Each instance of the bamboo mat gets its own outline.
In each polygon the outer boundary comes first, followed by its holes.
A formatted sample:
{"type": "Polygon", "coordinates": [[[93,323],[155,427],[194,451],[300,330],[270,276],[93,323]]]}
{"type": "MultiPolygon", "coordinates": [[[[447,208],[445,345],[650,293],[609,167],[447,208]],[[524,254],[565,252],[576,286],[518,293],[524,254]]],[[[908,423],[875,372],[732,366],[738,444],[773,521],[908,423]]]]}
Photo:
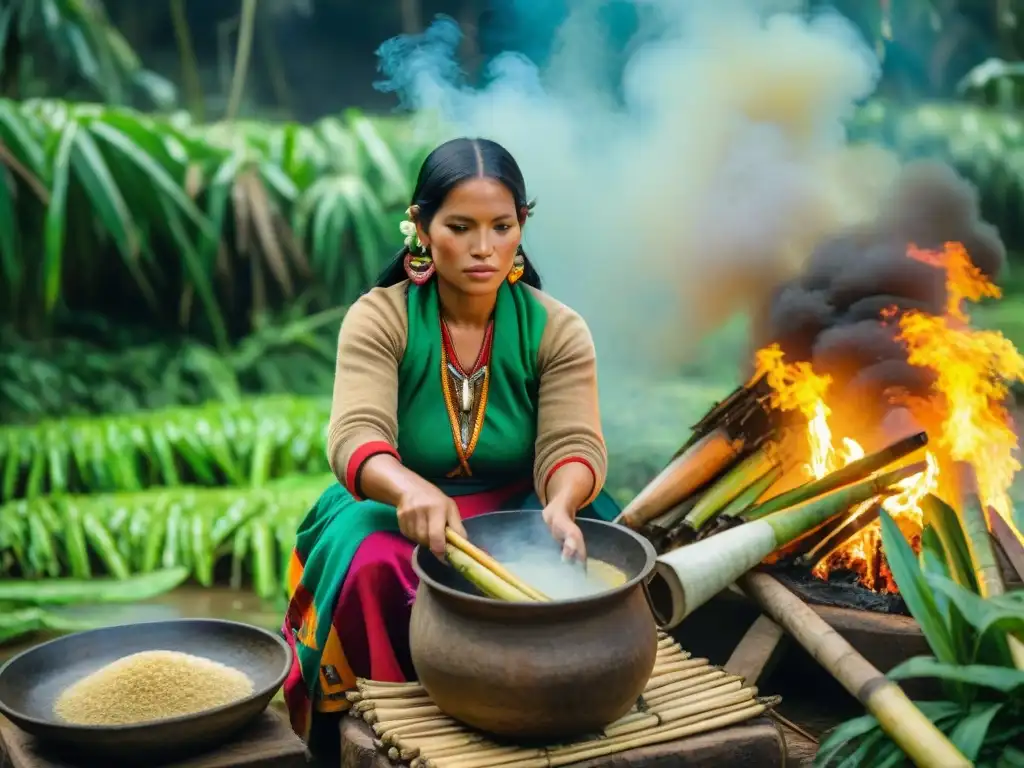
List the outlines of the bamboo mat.
{"type": "Polygon", "coordinates": [[[529,748],[497,743],[442,714],[418,683],[388,683],[359,679],[356,690],[347,693],[352,704],[349,714],[370,723],[382,749],[392,762],[416,768],[554,768],[728,727],[755,717],[778,704],[781,697],[758,698],[756,688],[745,686],[742,678],[710,665],[707,659],[693,658],[667,635],[659,635],[657,659],[652,675],[639,702],[627,715],[605,728],[603,732],[585,740],[542,748],[529,748]]]}

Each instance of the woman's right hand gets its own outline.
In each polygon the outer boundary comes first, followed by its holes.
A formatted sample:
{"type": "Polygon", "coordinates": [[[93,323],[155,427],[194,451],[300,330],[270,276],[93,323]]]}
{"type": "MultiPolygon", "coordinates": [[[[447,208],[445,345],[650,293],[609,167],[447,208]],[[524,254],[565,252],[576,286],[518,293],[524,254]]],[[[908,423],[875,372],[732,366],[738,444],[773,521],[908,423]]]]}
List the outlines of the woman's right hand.
{"type": "Polygon", "coordinates": [[[461,536],[466,536],[456,502],[432,484],[424,482],[415,486],[402,495],[397,506],[398,521],[400,530],[405,537],[428,548],[437,556],[443,559],[445,551],[445,528],[450,527],[461,536]]]}

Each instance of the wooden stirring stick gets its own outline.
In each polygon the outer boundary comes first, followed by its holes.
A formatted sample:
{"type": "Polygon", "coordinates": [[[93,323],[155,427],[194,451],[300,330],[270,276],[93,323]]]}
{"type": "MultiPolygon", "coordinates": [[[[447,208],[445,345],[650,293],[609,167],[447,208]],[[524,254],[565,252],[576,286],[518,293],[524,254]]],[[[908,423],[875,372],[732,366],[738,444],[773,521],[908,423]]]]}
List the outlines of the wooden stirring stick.
{"type": "Polygon", "coordinates": [[[447,542],[456,549],[467,555],[492,573],[535,601],[548,602],[550,598],[522,581],[492,557],[450,528],[446,528],[445,533],[447,542]]]}

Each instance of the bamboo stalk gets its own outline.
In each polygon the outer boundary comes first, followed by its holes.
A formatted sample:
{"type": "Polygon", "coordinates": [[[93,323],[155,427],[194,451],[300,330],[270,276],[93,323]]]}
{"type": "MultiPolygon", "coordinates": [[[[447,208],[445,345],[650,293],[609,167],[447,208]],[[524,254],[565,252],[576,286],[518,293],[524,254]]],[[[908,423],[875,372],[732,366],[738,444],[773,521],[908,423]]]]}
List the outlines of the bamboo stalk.
{"type": "Polygon", "coordinates": [[[400,737],[417,736],[424,737],[465,731],[465,726],[450,718],[439,718],[431,722],[411,724],[407,723],[401,724],[378,723],[373,725],[374,732],[384,741],[391,741],[400,737]]]}
{"type": "Polygon", "coordinates": [[[481,566],[509,584],[532,600],[542,602],[551,601],[547,596],[525,583],[487,553],[450,528],[446,528],[445,532],[446,540],[450,545],[474,560],[481,566]]]}
{"type": "Polygon", "coordinates": [[[705,492],[689,513],[685,516],[683,524],[696,533],[727,505],[738,497],[747,489],[770,473],[777,465],[768,448],[764,447],[733,466],[705,492]]]}
{"type": "Polygon", "coordinates": [[[471,756],[465,758],[432,760],[426,764],[432,768],[506,768],[555,768],[607,756],[653,744],[676,740],[692,735],[718,729],[745,721],[762,713],[768,708],[765,704],[754,702],[725,708],[712,713],[702,713],[675,723],[650,729],[639,734],[569,746],[538,753],[534,756],[514,760],[492,759],[478,760],[471,756]]]}
{"type": "Polygon", "coordinates": [[[417,685],[415,688],[394,688],[390,687],[380,688],[373,686],[360,686],[357,691],[350,692],[349,698],[352,702],[364,699],[372,699],[377,700],[391,698],[401,698],[413,695],[421,694],[426,695],[426,691],[417,685]]]}
{"type": "MultiPolygon", "coordinates": [[[[424,767],[453,768],[513,768],[524,766],[566,765],[580,760],[604,756],[646,745],[680,738],[690,733],[722,726],[717,724],[735,718],[736,723],[762,712],[770,703],[755,701],[756,689],[743,687],[739,677],[715,682],[663,697],[662,701],[643,712],[633,712],[610,725],[600,740],[576,743],[554,748],[532,749],[489,742],[485,736],[470,732],[458,724],[447,726],[442,723],[451,720],[442,715],[426,718],[427,722],[418,721],[413,729],[387,729],[380,738],[390,759],[424,767]]],[[[392,714],[389,710],[381,710],[381,719],[392,714]]]]}
{"type": "Polygon", "coordinates": [[[741,580],[741,587],[761,608],[802,646],[879,721],[882,728],[916,765],[949,768],[966,768],[972,764],[935,725],[925,717],[899,687],[863,658],[851,645],[800,599],[772,577],[762,573],[750,573],[741,580]]]}
{"type": "Polygon", "coordinates": [[[785,470],[783,464],[777,464],[763,476],[746,488],[740,494],[727,504],[719,514],[719,518],[735,518],[750,507],[776,482],[781,478],[785,470]]]}
{"type": "Polygon", "coordinates": [[[678,696],[683,692],[692,693],[698,693],[718,688],[729,689],[742,687],[743,680],[738,676],[730,675],[722,670],[717,670],[691,678],[663,686],[660,690],[653,692],[649,697],[645,695],[644,699],[649,706],[656,707],[678,696]]]}
{"type": "MultiPolygon", "coordinates": [[[[976,495],[971,493],[962,505],[961,514],[965,535],[977,582],[979,594],[984,598],[1002,595],[1005,590],[989,534],[989,528],[985,510],[976,495]]],[[[996,514],[990,511],[990,515],[996,514]]]]}
{"type": "Polygon", "coordinates": [[[794,489],[771,498],[744,514],[746,520],[756,520],[775,512],[786,509],[835,491],[845,486],[861,481],[927,445],[928,440],[926,432],[921,432],[892,444],[888,447],[852,462],[844,467],[821,478],[804,484],[794,489]]]}
{"type": "Polygon", "coordinates": [[[433,704],[418,707],[402,708],[376,708],[362,713],[364,720],[371,725],[383,721],[398,724],[399,722],[407,724],[425,722],[444,715],[440,708],[433,704]]]}
{"type": "Polygon", "coordinates": [[[243,0],[243,4],[239,26],[238,43],[227,108],[225,115],[225,120],[230,121],[236,117],[243,97],[251,52],[257,9],[257,0],[243,0]]]}
{"type": "Polygon", "coordinates": [[[794,562],[800,565],[812,566],[838,549],[867,526],[878,520],[882,506],[879,502],[864,502],[853,510],[850,515],[835,521],[826,522],[817,534],[813,532],[807,537],[806,546],[795,554],[794,562]]]}
{"type": "Polygon", "coordinates": [[[445,551],[448,562],[462,575],[490,598],[511,602],[536,602],[527,595],[480,564],[470,556],[450,544],[446,544],[445,551]]]}
{"type": "Polygon", "coordinates": [[[1022,544],[1018,534],[1013,530],[1008,522],[999,514],[993,514],[990,521],[992,535],[998,543],[1010,566],[1022,582],[1024,580],[1024,544],[1022,544]]]}
{"type": "Polygon", "coordinates": [[[733,440],[723,428],[714,430],[699,440],[681,455],[673,459],[665,469],[641,491],[616,520],[633,529],[637,529],[687,497],[704,485],[735,460],[745,446],[743,440],[733,440]]]}
{"type": "Polygon", "coordinates": [[[843,511],[882,493],[890,486],[924,470],[924,464],[903,467],[858,482],[829,495],[739,526],[658,556],[654,577],[663,581],[670,599],[669,606],[659,605],[661,591],[651,590],[653,607],[662,629],[677,626],[684,618],[742,575],[758,565],[771,553],[843,511]]]}
{"type": "MultiPolygon", "coordinates": [[[[668,713],[676,710],[685,704],[689,706],[697,703],[714,701],[723,696],[729,696],[746,691],[749,695],[745,698],[752,698],[756,693],[756,689],[749,687],[744,687],[741,681],[733,681],[723,682],[719,680],[712,686],[700,686],[700,691],[695,687],[686,691],[685,696],[676,693],[665,697],[655,702],[649,702],[649,711],[655,712],[663,721],[669,718],[668,713]]],[[[606,734],[618,727],[614,722],[613,724],[604,730],[606,734]]]]}
{"type": "MultiPolygon", "coordinates": [[[[987,598],[1002,595],[1006,590],[990,536],[988,518],[994,518],[999,516],[995,510],[990,509],[986,511],[976,494],[970,494],[962,507],[961,514],[966,539],[978,586],[980,597],[987,598]]],[[[1008,632],[1005,636],[1014,667],[1024,671],[1024,643],[1008,632]]]]}

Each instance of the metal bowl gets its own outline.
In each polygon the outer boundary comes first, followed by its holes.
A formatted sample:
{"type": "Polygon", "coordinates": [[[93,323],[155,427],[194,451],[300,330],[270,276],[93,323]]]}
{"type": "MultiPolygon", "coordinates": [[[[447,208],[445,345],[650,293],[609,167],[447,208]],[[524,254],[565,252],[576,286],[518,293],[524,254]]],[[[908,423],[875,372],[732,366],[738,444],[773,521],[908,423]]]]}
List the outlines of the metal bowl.
{"type": "Polygon", "coordinates": [[[291,650],[281,637],[253,626],[225,620],[187,619],[141,623],[110,627],[64,636],[22,652],[0,667],[0,712],[17,726],[53,748],[117,761],[118,766],[127,762],[151,764],[189,755],[221,745],[263,712],[283,683],[291,663],[291,650]],[[255,692],[245,699],[207,711],[133,725],[111,726],[73,725],[60,720],[53,712],[54,703],[63,689],[112,662],[137,652],[167,650],[200,656],[236,668],[251,677],[255,692]]]}
{"type": "MultiPolygon", "coordinates": [[[[487,599],[463,577],[420,546],[414,551],[413,566],[420,579],[410,625],[410,650],[417,677],[439,708],[450,716],[480,730],[508,738],[558,740],[596,731],[625,714],[644,690],[656,660],[656,626],[645,594],[645,582],[655,565],[655,554],[650,542],[624,527],[590,519],[578,519],[590,555],[626,573],[626,583],[593,596],[542,603],[512,603],[487,599]]],[[[504,542],[530,540],[530,546],[556,547],[536,511],[486,513],[463,521],[470,541],[493,554],[508,546],[504,542]]]]}

